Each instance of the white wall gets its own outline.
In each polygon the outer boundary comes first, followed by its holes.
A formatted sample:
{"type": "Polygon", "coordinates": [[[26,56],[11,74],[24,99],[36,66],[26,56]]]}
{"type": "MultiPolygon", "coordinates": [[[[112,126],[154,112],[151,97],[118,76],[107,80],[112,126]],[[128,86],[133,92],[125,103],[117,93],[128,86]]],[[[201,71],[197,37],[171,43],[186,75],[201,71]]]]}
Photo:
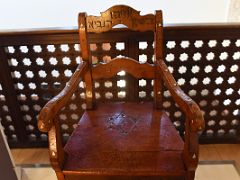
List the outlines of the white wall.
{"type": "Polygon", "coordinates": [[[231,1],[229,6],[228,19],[229,22],[240,22],[240,0],[229,0],[231,1]]]}
{"type": "Polygon", "coordinates": [[[99,11],[103,11],[111,6],[117,4],[127,4],[144,13],[150,13],[157,9],[162,9],[164,14],[164,23],[188,23],[211,22],[223,22],[227,21],[227,13],[230,0],[158,0],[150,0],[146,1],[142,0],[111,0],[113,1],[105,0],[87,0],[83,1],[77,0],[0,0],[0,29],[44,28],[47,27],[69,27],[77,25],[77,16],[78,12],[83,11],[88,12],[88,14],[93,14],[97,15],[99,11]]]}

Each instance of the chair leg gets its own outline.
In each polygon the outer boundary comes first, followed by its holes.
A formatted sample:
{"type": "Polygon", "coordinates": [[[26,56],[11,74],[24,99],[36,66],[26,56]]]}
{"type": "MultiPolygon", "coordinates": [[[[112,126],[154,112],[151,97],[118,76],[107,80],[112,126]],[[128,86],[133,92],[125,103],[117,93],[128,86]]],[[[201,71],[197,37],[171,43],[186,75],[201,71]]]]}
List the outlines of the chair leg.
{"type": "Polygon", "coordinates": [[[56,175],[58,180],[65,180],[65,176],[64,178],[63,172],[59,171],[55,171],[56,175]]]}
{"type": "Polygon", "coordinates": [[[186,180],[194,180],[195,176],[195,171],[187,171],[186,180]]]}

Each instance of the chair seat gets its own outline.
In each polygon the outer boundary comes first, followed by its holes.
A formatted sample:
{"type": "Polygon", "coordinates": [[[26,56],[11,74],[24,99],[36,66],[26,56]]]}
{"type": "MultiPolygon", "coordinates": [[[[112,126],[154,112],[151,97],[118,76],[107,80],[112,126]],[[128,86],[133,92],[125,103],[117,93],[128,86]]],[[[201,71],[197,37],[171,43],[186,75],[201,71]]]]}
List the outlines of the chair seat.
{"type": "Polygon", "coordinates": [[[177,131],[164,111],[154,109],[153,103],[106,103],[102,104],[98,104],[97,109],[93,110],[86,110],[79,122],[77,127],[69,139],[64,149],[68,155],[64,167],[64,174],[81,174],[87,176],[91,175],[106,176],[157,176],[166,175],[175,176],[183,175],[185,171],[182,159],[183,146],[183,142],[177,131]]]}

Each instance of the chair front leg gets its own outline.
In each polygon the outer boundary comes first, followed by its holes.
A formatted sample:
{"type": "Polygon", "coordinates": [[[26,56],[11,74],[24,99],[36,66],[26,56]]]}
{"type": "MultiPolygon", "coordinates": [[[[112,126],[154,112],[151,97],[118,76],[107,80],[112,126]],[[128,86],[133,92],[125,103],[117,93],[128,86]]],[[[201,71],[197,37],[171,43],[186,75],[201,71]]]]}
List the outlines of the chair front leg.
{"type": "Polygon", "coordinates": [[[195,171],[197,167],[199,159],[199,151],[198,136],[199,136],[197,131],[192,130],[190,124],[192,121],[187,116],[185,123],[185,134],[184,139],[185,141],[184,146],[183,157],[185,165],[186,171],[187,169],[186,179],[189,180],[193,180],[195,176],[195,171]]]}
{"type": "Polygon", "coordinates": [[[50,160],[52,167],[54,170],[58,179],[59,180],[63,180],[65,179],[62,171],[63,170],[63,166],[66,156],[62,146],[62,140],[60,132],[60,127],[59,123],[56,123],[56,119],[54,125],[53,125],[48,133],[49,145],[49,150],[50,160]]]}

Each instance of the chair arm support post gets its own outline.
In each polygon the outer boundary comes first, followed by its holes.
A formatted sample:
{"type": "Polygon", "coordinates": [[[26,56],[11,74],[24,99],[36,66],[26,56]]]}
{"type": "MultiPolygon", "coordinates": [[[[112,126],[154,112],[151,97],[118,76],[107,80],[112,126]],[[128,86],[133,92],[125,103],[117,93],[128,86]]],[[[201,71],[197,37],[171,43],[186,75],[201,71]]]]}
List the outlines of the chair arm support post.
{"type": "Polygon", "coordinates": [[[183,157],[185,161],[185,164],[189,171],[191,170],[195,170],[197,166],[198,160],[199,151],[198,146],[198,132],[204,131],[203,130],[205,126],[205,122],[203,116],[203,115],[199,107],[190,97],[185,94],[177,84],[171,73],[169,71],[166,65],[162,60],[158,61],[156,61],[156,65],[158,69],[160,75],[163,80],[163,81],[170,92],[174,100],[178,105],[180,109],[184,112],[186,116],[185,127],[185,137],[184,150],[183,157]]]}
{"type": "Polygon", "coordinates": [[[49,132],[53,124],[53,120],[61,108],[63,108],[71,97],[78,86],[81,80],[81,78],[85,72],[86,67],[86,63],[85,62],[81,62],[78,66],[74,73],[70,79],[67,83],[63,90],[57,95],[49,101],[46,104],[42,109],[39,114],[38,119],[38,126],[39,130],[43,132],[49,132]]]}
{"type": "Polygon", "coordinates": [[[63,176],[62,172],[63,166],[66,156],[63,150],[62,143],[62,139],[60,131],[60,126],[59,124],[57,125],[53,125],[49,131],[48,133],[49,147],[49,154],[50,160],[52,167],[55,171],[57,174],[58,177],[60,175],[63,176]]]}
{"type": "Polygon", "coordinates": [[[197,168],[199,157],[199,151],[198,136],[199,136],[197,131],[192,131],[190,127],[191,120],[190,122],[186,116],[185,127],[185,132],[184,137],[185,141],[184,146],[183,157],[185,164],[186,167],[188,171],[195,171],[196,167],[197,168]]]}

